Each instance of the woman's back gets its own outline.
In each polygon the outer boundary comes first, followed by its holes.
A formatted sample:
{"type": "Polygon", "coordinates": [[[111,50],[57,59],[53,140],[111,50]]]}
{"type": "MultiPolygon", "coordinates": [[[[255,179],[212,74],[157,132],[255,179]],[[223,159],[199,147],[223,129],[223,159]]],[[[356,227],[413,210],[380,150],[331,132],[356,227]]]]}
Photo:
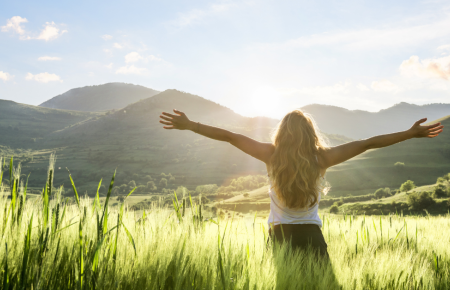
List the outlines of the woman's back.
{"type": "Polygon", "coordinates": [[[272,182],[269,176],[269,186],[270,208],[270,212],[268,220],[269,227],[274,226],[280,224],[313,224],[322,227],[322,222],[319,216],[318,211],[319,204],[322,193],[323,194],[326,187],[326,183],[324,177],[320,177],[317,181],[317,187],[319,191],[318,200],[316,204],[311,207],[307,207],[298,209],[294,209],[290,208],[283,202],[278,198],[272,186],[272,182]]]}

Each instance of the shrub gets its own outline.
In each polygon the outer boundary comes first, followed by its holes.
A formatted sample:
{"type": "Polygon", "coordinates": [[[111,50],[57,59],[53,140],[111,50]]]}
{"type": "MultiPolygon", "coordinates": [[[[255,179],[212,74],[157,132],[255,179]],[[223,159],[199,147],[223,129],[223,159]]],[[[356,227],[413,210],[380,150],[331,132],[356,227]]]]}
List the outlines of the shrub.
{"type": "Polygon", "coordinates": [[[450,198],[448,198],[447,201],[447,207],[450,208],[450,198]]]}
{"type": "Polygon", "coordinates": [[[154,182],[155,181],[150,181],[148,182],[147,183],[147,190],[151,192],[153,192],[157,190],[157,188],[154,182]]]}
{"type": "Polygon", "coordinates": [[[425,209],[426,208],[431,205],[435,203],[430,193],[431,192],[421,192],[419,193],[411,193],[407,198],[407,203],[410,207],[410,209],[417,210],[425,209]]]}
{"type": "Polygon", "coordinates": [[[118,196],[117,199],[119,202],[124,202],[125,200],[125,196],[118,196]]]}
{"type": "Polygon", "coordinates": [[[195,191],[198,193],[209,194],[213,194],[217,192],[218,188],[219,187],[215,184],[207,184],[205,185],[200,185],[196,187],[195,191]]]}
{"type": "Polygon", "coordinates": [[[405,163],[401,162],[396,162],[394,165],[395,167],[401,169],[399,168],[404,168],[405,167],[405,163]]]}
{"type": "Polygon", "coordinates": [[[333,204],[337,206],[341,206],[345,203],[341,200],[338,201],[333,204]]]}
{"type": "Polygon", "coordinates": [[[445,183],[446,181],[447,180],[442,177],[438,177],[437,181],[438,185],[440,183],[445,183]]]}
{"type": "Polygon", "coordinates": [[[450,173],[449,173],[445,175],[444,174],[443,178],[448,181],[450,181],[450,173]]]}
{"type": "Polygon", "coordinates": [[[435,187],[433,193],[433,198],[442,198],[446,196],[447,196],[448,192],[447,188],[444,184],[440,183],[436,186],[435,187]]]}
{"type": "Polygon", "coordinates": [[[160,183],[159,181],[159,186],[162,188],[166,188],[167,186],[167,179],[165,178],[161,178],[160,183]]]}
{"type": "Polygon", "coordinates": [[[136,182],[133,180],[131,180],[128,184],[129,187],[131,188],[135,188],[136,186],[136,182]]]}
{"type": "Polygon", "coordinates": [[[413,181],[409,180],[406,181],[406,182],[401,185],[400,190],[400,191],[405,192],[409,191],[415,188],[416,187],[413,181]]]}
{"type": "Polygon", "coordinates": [[[249,197],[249,192],[248,194],[247,192],[242,195],[247,198],[249,197]]]}
{"type": "Polygon", "coordinates": [[[339,212],[339,209],[337,205],[335,204],[333,204],[330,208],[329,212],[332,213],[336,214],[337,213],[339,212]]]}
{"type": "Polygon", "coordinates": [[[385,189],[381,188],[377,190],[376,190],[374,194],[375,198],[379,199],[387,196],[391,196],[392,194],[391,195],[391,191],[390,189],[386,187],[385,189]]]}

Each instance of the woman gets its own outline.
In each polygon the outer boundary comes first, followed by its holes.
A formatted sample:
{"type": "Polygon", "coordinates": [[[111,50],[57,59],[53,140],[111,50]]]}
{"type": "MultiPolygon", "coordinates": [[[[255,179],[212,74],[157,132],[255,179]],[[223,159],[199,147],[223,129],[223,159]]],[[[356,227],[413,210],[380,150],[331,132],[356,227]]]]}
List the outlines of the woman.
{"type": "Polygon", "coordinates": [[[419,120],[408,130],[401,132],[382,135],[363,140],[355,141],[333,147],[327,147],[311,117],[299,110],[295,110],[287,114],[281,121],[272,137],[272,143],[259,142],[246,136],[196,122],[190,121],[184,112],[174,110],[174,114],[162,112],[160,123],[165,124],[164,129],[190,130],[196,133],[212,139],[228,142],[248,154],[266,163],[270,184],[269,194],[271,199],[269,220],[270,236],[279,242],[290,241],[293,249],[305,249],[311,246],[319,255],[328,257],[327,248],[321,230],[322,222],[318,214],[318,204],[320,200],[321,194],[326,194],[327,189],[324,176],[327,169],[352,158],[370,149],[386,147],[413,138],[427,137],[433,138],[439,135],[442,131],[443,126],[439,123],[427,126],[422,126],[426,118],[419,120]]]}

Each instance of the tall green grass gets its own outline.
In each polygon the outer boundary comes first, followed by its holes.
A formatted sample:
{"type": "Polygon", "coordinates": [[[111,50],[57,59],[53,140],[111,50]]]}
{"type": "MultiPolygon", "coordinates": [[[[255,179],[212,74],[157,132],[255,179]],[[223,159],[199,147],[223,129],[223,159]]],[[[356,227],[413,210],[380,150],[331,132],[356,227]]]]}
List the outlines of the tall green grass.
{"type": "MultiPolygon", "coordinates": [[[[377,217],[324,215],[322,231],[328,244],[331,263],[318,262],[312,253],[294,252],[286,245],[279,247],[267,242],[267,226],[265,220],[254,218],[241,218],[219,219],[209,217],[194,200],[179,199],[174,194],[174,207],[164,208],[154,204],[145,210],[137,212],[128,210],[127,205],[110,206],[111,191],[114,185],[114,174],[104,203],[97,195],[94,199],[77,195],[72,205],[61,198],[60,191],[52,189],[53,166],[50,165],[47,181],[39,198],[26,200],[26,184],[21,186],[20,171],[10,166],[11,187],[1,189],[0,208],[1,243],[0,252],[0,289],[341,289],[449,289],[450,250],[448,246],[450,239],[449,216],[405,217],[398,215],[377,217]]],[[[70,177],[74,191],[78,195],[74,181],[70,177]]]]}

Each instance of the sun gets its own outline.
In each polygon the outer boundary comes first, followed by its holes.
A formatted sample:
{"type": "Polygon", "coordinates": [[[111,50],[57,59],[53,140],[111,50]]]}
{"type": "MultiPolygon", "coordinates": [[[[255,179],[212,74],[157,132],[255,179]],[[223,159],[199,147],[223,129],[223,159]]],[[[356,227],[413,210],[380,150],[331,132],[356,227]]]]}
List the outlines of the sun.
{"type": "Polygon", "coordinates": [[[244,96],[235,107],[235,111],[240,114],[249,117],[264,116],[274,118],[278,118],[282,112],[282,99],[281,95],[278,91],[271,87],[265,86],[261,86],[254,89],[244,96]]]}

